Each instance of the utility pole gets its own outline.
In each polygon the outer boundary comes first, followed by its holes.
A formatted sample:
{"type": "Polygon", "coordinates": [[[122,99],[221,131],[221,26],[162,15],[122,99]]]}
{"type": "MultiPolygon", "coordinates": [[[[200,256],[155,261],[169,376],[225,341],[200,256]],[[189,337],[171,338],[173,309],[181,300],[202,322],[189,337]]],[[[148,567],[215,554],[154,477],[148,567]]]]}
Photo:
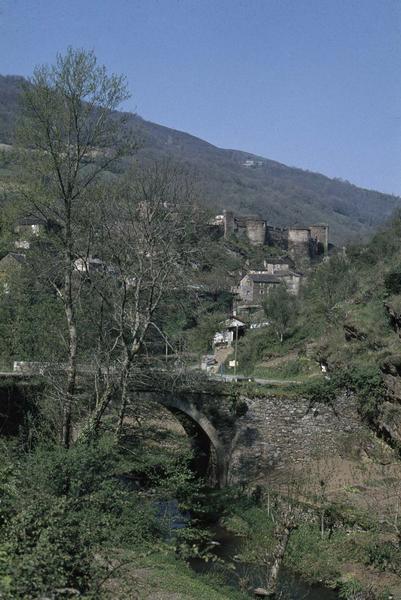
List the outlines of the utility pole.
{"type": "Polygon", "coordinates": [[[234,377],[236,376],[237,372],[237,357],[238,339],[238,325],[237,323],[236,328],[235,342],[234,361],[234,377]]]}

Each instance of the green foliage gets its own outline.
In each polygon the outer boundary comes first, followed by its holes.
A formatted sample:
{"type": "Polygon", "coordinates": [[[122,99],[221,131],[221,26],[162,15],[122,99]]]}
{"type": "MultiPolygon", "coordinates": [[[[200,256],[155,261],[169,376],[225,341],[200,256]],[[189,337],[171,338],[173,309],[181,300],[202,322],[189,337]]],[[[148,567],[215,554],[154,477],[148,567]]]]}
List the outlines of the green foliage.
{"type": "Polygon", "coordinates": [[[214,334],[222,329],[222,323],[227,319],[227,314],[222,312],[215,312],[211,313],[206,313],[199,317],[196,328],[188,331],[189,345],[192,350],[198,353],[203,353],[211,351],[214,334]]]}
{"type": "Polygon", "coordinates": [[[9,562],[8,569],[10,598],[30,598],[49,593],[58,588],[69,587],[87,592],[94,577],[94,562],[93,549],[90,548],[81,516],[66,498],[51,500],[42,497],[24,507],[9,523],[6,534],[9,562]]]}
{"type": "Polygon", "coordinates": [[[346,251],[349,257],[361,270],[368,271],[374,267],[382,265],[383,263],[394,268],[399,265],[399,241],[401,233],[401,214],[398,207],[391,216],[391,220],[380,230],[374,235],[367,245],[362,245],[351,247],[346,251]]]}
{"type": "Polygon", "coordinates": [[[312,273],[305,291],[306,304],[309,309],[307,312],[309,318],[315,320],[314,315],[323,315],[327,320],[332,321],[336,319],[336,305],[350,296],[356,290],[356,274],[352,264],[350,261],[341,256],[334,256],[328,261],[318,266],[312,273]]]}
{"type": "Polygon", "coordinates": [[[331,543],[326,537],[322,539],[318,527],[305,524],[301,524],[293,533],[290,538],[285,558],[285,562],[288,567],[306,574],[310,581],[325,579],[326,581],[335,579],[339,572],[338,557],[329,549],[334,547],[334,539],[331,543]]]}
{"type": "Polygon", "coordinates": [[[239,340],[237,357],[239,368],[239,372],[243,374],[252,374],[255,365],[273,345],[277,344],[277,338],[272,330],[267,328],[264,329],[249,331],[244,337],[239,340]]]}
{"type": "Polygon", "coordinates": [[[332,374],[328,377],[310,381],[304,384],[300,391],[310,399],[311,404],[322,402],[332,405],[337,395],[343,391],[351,391],[355,393],[359,401],[359,405],[362,416],[368,420],[373,419],[376,414],[378,402],[382,400],[385,394],[385,389],[382,377],[379,368],[374,365],[353,365],[346,369],[341,369],[332,374]]]}
{"type": "MultiPolygon", "coordinates": [[[[69,450],[56,446],[50,447],[39,446],[31,453],[22,456],[18,448],[2,448],[2,466],[0,483],[2,495],[0,532],[4,543],[0,548],[0,588],[5,598],[29,598],[48,593],[57,588],[70,587],[89,594],[104,575],[102,564],[95,557],[96,553],[107,554],[107,548],[120,547],[145,550],[155,543],[159,527],[156,521],[152,504],[142,495],[127,488],[120,473],[127,464],[112,440],[106,437],[93,446],[77,445],[69,450]]],[[[164,476],[170,477],[172,470],[164,476]]]]}
{"type": "Polygon", "coordinates": [[[368,559],[365,563],[373,566],[381,571],[391,571],[399,574],[401,567],[401,555],[400,548],[396,547],[394,543],[386,542],[383,543],[375,542],[368,547],[368,559]]]}
{"type": "MultiPolygon", "coordinates": [[[[149,573],[150,584],[149,591],[154,598],[163,597],[168,595],[177,596],[186,600],[245,600],[250,598],[248,593],[235,590],[232,586],[227,585],[226,577],[222,576],[213,569],[208,569],[207,573],[203,574],[196,573],[186,564],[175,557],[170,555],[159,555],[143,559],[139,562],[139,566],[144,568],[145,572],[149,573]]],[[[128,598],[131,591],[129,588],[126,598],[128,598]]]]}
{"type": "Polygon", "coordinates": [[[312,374],[317,371],[317,365],[313,362],[303,357],[298,357],[296,359],[285,361],[276,366],[269,366],[261,365],[255,367],[253,374],[255,377],[288,380],[294,379],[299,380],[312,374]]]}
{"type": "Polygon", "coordinates": [[[350,577],[345,580],[339,583],[339,597],[343,600],[353,600],[359,597],[360,593],[363,591],[363,587],[361,583],[354,577],[350,577]]]}
{"type": "Polygon", "coordinates": [[[385,275],[384,282],[386,290],[391,294],[401,294],[401,267],[396,270],[390,272],[385,275]]]}
{"type": "Polygon", "coordinates": [[[61,335],[64,330],[64,324],[61,305],[57,300],[53,291],[48,287],[39,285],[37,275],[29,265],[24,265],[21,269],[11,272],[7,277],[7,291],[0,285],[0,361],[5,364],[10,363],[14,360],[41,361],[63,357],[65,350],[61,335]]]}
{"type": "Polygon", "coordinates": [[[130,440],[122,440],[119,446],[120,454],[119,472],[123,473],[128,471],[133,475],[138,476],[148,488],[152,488],[158,499],[166,499],[174,497],[184,502],[198,489],[199,485],[189,467],[193,452],[187,448],[180,448],[178,453],[170,453],[159,436],[160,447],[153,447],[151,451],[145,449],[140,446],[131,446],[130,440]]]}
{"type": "Polygon", "coordinates": [[[350,384],[352,388],[358,395],[362,415],[369,419],[374,417],[377,409],[377,404],[385,397],[385,389],[382,377],[378,367],[374,366],[365,365],[352,369],[349,372],[350,384]]]}
{"type": "Polygon", "coordinates": [[[241,556],[246,563],[260,564],[261,558],[269,555],[274,549],[275,544],[274,529],[275,525],[272,517],[268,515],[266,509],[255,506],[248,506],[240,512],[237,508],[234,516],[226,520],[227,528],[242,537],[241,552],[241,556]]]}
{"type": "Polygon", "coordinates": [[[342,384],[335,379],[317,379],[304,384],[300,390],[301,393],[307,397],[312,405],[320,402],[332,405],[337,395],[342,389],[342,384]]]}
{"type": "Polygon", "coordinates": [[[310,581],[327,581],[336,582],[341,574],[343,566],[346,561],[365,561],[367,556],[366,543],[366,534],[360,534],[356,531],[352,532],[341,527],[335,529],[330,536],[321,536],[317,524],[301,523],[297,529],[291,534],[285,558],[286,566],[303,574],[304,577],[310,581]]]}
{"type": "Polygon", "coordinates": [[[266,316],[280,341],[282,342],[285,336],[294,324],[296,319],[296,311],[297,305],[296,298],[288,292],[286,286],[282,285],[276,285],[269,293],[263,303],[263,308],[266,316]]]}

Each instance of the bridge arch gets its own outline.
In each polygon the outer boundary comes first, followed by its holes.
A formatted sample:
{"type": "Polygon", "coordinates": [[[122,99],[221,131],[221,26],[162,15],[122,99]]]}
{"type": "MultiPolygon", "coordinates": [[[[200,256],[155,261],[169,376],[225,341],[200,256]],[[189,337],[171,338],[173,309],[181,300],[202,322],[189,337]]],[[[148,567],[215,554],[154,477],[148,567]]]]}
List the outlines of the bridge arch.
{"type": "MultiPolygon", "coordinates": [[[[208,455],[203,457],[207,462],[203,462],[200,469],[205,475],[209,467],[213,456],[213,462],[215,481],[217,487],[223,487],[227,484],[230,450],[226,441],[203,411],[199,408],[194,400],[186,395],[171,393],[149,393],[144,393],[151,400],[163,406],[173,414],[180,422],[187,434],[195,450],[201,450],[208,455]]],[[[199,466],[199,455],[195,459],[199,466]]],[[[200,461],[202,463],[202,457],[200,461]]]]}

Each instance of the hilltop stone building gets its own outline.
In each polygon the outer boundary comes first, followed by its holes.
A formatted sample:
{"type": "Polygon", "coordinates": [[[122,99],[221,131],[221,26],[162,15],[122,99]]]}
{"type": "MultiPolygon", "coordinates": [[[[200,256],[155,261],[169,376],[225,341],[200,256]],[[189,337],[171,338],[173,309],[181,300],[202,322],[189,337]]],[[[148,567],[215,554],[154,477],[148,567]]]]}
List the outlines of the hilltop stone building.
{"type": "Polygon", "coordinates": [[[257,270],[251,270],[242,277],[237,287],[232,290],[235,295],[233,306],[236,312],[240,313],[251,313],[261,308],[264,300],[273,288],[279,285],[285,285],[289,293],[294,295],[298,295],[303,278],[303,274],[294,270],[294,263],[289,257],[270,257],[265,259],[263,269],[257,270]]]}
{"type": "Polygon", "coordinates": [[[297,295],[299,291],[302,274],[288,270],[286,271],[278,271],[273,274],[266,271],[251,271],[242,278],[237,289],[238,301],[244,305],[260,306],[265,298],[273,287],[281,284],[285,285],[290,293],[297,295]]]}
{"type": "Polygon", "coordinates": [[[222,216],[222,223],[225,238],[233,235],[241,237],[246,237],[252,245],[259,246],[267,245],[280,248],[288,253],[297,262],[304,260],[309,261],[316,257],[328,255],[329,237],[328,225],[324,224],[319,224],[302,227],[297,226],[285,228],[270,226],[267,221],[256,216],[237,216],[231,211],[226,210],[222,216]]]}

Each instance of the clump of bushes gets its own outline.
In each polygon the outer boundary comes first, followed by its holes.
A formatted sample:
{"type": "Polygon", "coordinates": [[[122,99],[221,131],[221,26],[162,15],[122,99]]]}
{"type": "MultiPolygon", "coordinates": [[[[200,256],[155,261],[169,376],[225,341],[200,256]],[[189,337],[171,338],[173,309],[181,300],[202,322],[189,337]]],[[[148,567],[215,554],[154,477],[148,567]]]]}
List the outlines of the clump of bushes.
{"type": "Polygon", "coordinates": [[[391,294],[397,294],[395,295],[401,294],[401,266],[397,270],[393,270],[386,274],[384,280],[385,287],[387,291],[391,294]]]}
{"type": "Polygon", "coordinates": [[[347,369],[341,369],[324,379],[313,380],[303,385],[302,392],[309,399],[312,404],[319,402],[327,403],[331,406],[340,392],[345,390],[351,391],[357,395],[361,415],[368,420],[373,420],[377,414],[378,403],[384,397],[385,391],[384,383],[378,366],[366,364],[353,366],[347,369]]]}
{"type": "MultiPolygon", "coordinates": [[[[99,587],[108,577],[107,556],[116,548],[145,552],[151,549],[161,537],[161,525],[155,516],[155,506],[150,497],[127,486],[121,471],[130,467],[127,458],[113,440],[106,436],[93,445],[78,444],[68,450],[59,446],[39,446],[30,453],[24,453],[20,448],[0,447],[0,492],[2,500],[0,507],[0,597],[6,600],[53,596],[60,589],[70,588],[90,598],[102,598],[99,587]]],[[[166,471],[165,478],[173,478],[172,486],[183,485],[185,465],[181,465],[179,475],[172,469],[166,471]]]]}

